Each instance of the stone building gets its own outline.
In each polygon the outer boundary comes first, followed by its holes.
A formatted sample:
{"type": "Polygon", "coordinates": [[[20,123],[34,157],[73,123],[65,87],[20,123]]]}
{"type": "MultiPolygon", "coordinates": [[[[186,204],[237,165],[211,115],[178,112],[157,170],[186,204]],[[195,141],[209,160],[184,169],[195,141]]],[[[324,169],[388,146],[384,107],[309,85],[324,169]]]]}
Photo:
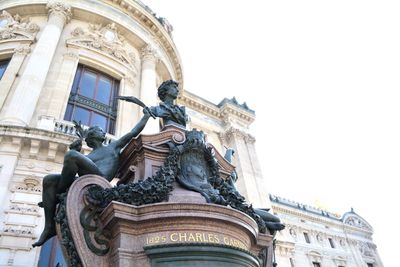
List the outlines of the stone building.
{"type": "Polygon", "coordinates": [[[277,261],[280,267],[285,267],[306,266],[319,267],[323,266],[330,267],[381,267],[383,265],[377,252],[377,247],[372,240],[373,228],[368,222],[352,210],[346,213],[341,216],[313,207],[279,197],[270,195],[271,204],[275,214],[279,216],[286,224],[286,228],[277,235],[276,250],[277,261]]]}
{"type": "MultiPolygon", "coordinates": [[[[138,1],[78,1],[6,0],[0,2],[0,136],[1,140],[0,149],[0,266],[34,266],[39,262],[40,249],[32,249],[31,245],[43,229],[43,212],[37,205],[41,198],[41,181],[46,174],[60,172],[64,153],[74,137],[72,120],[81,120],[84,125],[99,125],[108,131],[108,141],[128,132],[141,116],[141,110],[131,103],[115,101],[117,95],[132,95],[139,98],[148,105],[154,105],[158,102],[156,89],[163,80],[173,79],[178,81],[181,89],[179,102],[187,107],[191,119],[190,128],[197,128],[206,132],[209,140],[223,153],[223,145],[236,148],[238,172],[242,178],[240,186],[244,195],[258,206],[265,206],[262,194],[247,194],[247,192],[258,192],[256,188],[265,188],[254,150],[254,138],[247,133],[248,125],[255,119],[254,112],[232,100],[225,99],[219,105],[215,105],[184,90],[181,61],[171,36],[172,28],[166,19],[158,17],[149,8],[138,1]]],[[[145,133],[156,133],[159,129],[159,121],[151,121],[145,128],[145,133]]]]}
{"type": "MultiPolygon", "coordinates": [[[[174,79],[180,83],[179,104],[186,106],[191,120],[188,127],[203,130],[209,140],[222,154],[225,146],[234,148],[236,152],[234,163],[240,178],[237,184],[241,193],[256,207],[271,207],[270,201],[267,197],[267,187],[262,175],[255,150],[255,138],[248,133],[249,126],[255,119],[254,111],[232,99],[224,99],[217,105],[184,90],[184,84],[181,60],[171,35],[172,27],[165,18],[158,17],[151,9],[139,1],[129,0],[54,0],[1,0],[0,5],[0,266],[53,266],[62,261],[57,242],[51,240],[41,248],[32,249],[31,245],[38,237],[43,227],[43,211],[36,205],[41,199],[42,178],[47,174],[60,172],[64,153],[75,138],[72,120],[81,120],[84,125],[99,125],[107,130],[109,141],[129,131],[141,117],[141,108],[130,103],[116,101],[115,97],[119,95],[130,95],[138,97],[150,107],[158,102],[156,89],[163,80],[174,79]]],[[[288,253],[278,257],[284,261],[292,258],[294,266],[311,266],[312,262],[302,265],[306,261],[298,255],[300,251],[295,240],[283,241],[285,236],[289,238],[284,232],[279,238],[278,249],[288,253]]],[[[364,251],[375,251],[370,237],[372,232],[348,225],[348,235],[355,236],[352,240],[364,242],[364,251]],[[357,238],[359,229],[361,237],[357,238]]],[[[289,224],[301,218],[284,211],[278,207],[290,208],[273,201],[276,212],[289,224]]],[[[160,126],[158,121],[153,120],[145,127],[144,134],[156,133],[160,126]]],[[[344,266],[361,266],[362,254],[355,264],[346,258],[344,266]]],[[[341,227],[340,221],[326,219],[328,227],[341,227]]],[[[367,262],[375,266],[382,266],[377,257],[367,262]]],[[[314,224],[310,224],[307,229],[313,229],[314,224]]],[[[335,234],[332,239],[337,242],[335,234]]]]}

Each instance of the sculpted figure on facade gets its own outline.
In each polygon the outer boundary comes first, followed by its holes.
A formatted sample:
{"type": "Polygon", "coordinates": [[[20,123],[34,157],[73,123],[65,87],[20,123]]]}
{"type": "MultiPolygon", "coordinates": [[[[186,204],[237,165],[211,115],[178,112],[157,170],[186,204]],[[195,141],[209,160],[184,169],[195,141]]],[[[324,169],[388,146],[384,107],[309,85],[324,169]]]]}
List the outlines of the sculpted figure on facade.
{"type": "Polygon", "coordinates": [[[85,140],[88,146],[94,150],[87,155],[80,154],[81,144],[78,140],[70,146],[71,149],[65,154],[63,166],[61,174],[51,174],[44,177],[43,184],[42,202],[39,204],[44,208],[45,214],[45,224],[44,229],[39,239],[33,246],[34,247],[43,245],[47,240],[56,234],[56,231],[54,218],[56,210],[57,198],[57,194],[65,192],[75,180],[77,175],[81,176],[89,174],[93,174],[101,176],[110,181],[114,178],[118,167],[121,150],[127,145],[130,140],[138,135],[144,128],[150,116],[148,110],[144,109],[144,115],[142,118],[130,132],[108,145],[104,145],[105,133],[100,127],[96,126],[89,128],[85,140]]]}
{"type": "Polygon", "coordinates": [[[25,39],[33,41],[36,34],[39,30],[39,26],[36,24],[31,22],[29,18],[22,18],[17,14],[13,16],[9,13],[4,10],[0,14],[0,40],[15,39],[25,39]]]}

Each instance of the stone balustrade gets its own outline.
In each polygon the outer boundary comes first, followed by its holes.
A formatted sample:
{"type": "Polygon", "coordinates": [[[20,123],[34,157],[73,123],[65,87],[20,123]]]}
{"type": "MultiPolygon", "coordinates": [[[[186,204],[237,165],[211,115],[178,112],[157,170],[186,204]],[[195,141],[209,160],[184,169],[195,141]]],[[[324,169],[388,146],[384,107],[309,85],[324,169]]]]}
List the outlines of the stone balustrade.
{"type": "MultiPolygon", "coordinates": [[[[54,131],[57,132],[66,134],[74,136],[76,136],[76,130],[75,130],[73,122],[61,120],[59,121],[55,121],[54,124],[54,131]]],[[[114,135],[108,134],[106,134],[106,139],[104,143],[107,144],[108,144],[112,141],[116,140],[117,139],[114,135]]],[[[89,127],[85,126],[84,125],[84,129],[86,129],[89,127]]]]}

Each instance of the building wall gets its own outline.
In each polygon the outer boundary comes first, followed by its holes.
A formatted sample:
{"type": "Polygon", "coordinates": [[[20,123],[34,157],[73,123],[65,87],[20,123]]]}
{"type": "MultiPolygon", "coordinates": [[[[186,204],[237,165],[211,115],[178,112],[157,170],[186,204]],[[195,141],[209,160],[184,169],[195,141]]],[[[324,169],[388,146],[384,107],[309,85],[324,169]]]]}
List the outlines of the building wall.
{"type": "Polygon", "coordinates": [[[379,267],[383,266],[378,253],[377,248],[372,239],[373,229],[364,219],[353,211],[348,212],[341,216],[325,211],[275,196],[271,196],[272,207],[276,215],[279,216],[286,225],[285,229],[277,234],[276,254],[278,263],[280,267],[313,266],[313,262],[320,263],[320,266],[333,267],[338,267],[342,266],[351,267],[366,267],[370,264],[370,266],[379,267]],[[307,242],[304,233],[307,233],[310,243],[307,242]],[[331,238],[332,246],[329,240],[331,238]]]}
{"type": "MultiPolygon", "coordinates": [[[[111,76],[120,82],[119,95],[134,95],[148,105],[154,105],[158,102],[156,89],[164,80],[173,79],[179,82],[181,88],[178,103],[186,106],[190,119],[188,128],[196,128],[205,131],[208,141],[223,155],[227,146],[236,150],[233,164],[237,167],[239,191],[256,207],[271,207],[266,182],[261,172],[255,148],[255,139],[249,132],[249,127],[255,118],[255,113],[244,104],[240,104],[234,99],[225,99],[216,105],[201,97],[184,90],[184,83],[180,58],[170,34],[170,25],[156,17],[153,11],[138,1],[106,0],[99,1],[79,0],[49,1],[45,0],[1,0],[0,5],[0,24],[7,22],[0,30],[0,60],[9,59],[9,64],[0,82],[0,266],[37,266],[41,248],[32,249],[31,245],[39,236],[44,224],[43,211],[36,205],[41,199],[43,176],[61,171],[64,154],[75,137],[72,123],[63,120],[78,64],[86,65],[111,76]]],[[[311,257],[301,253],[312,247],[287,237],[289,241],[284,241],[285,232],[278,236],[279,257],[282,266],[290,266],[289,256],[295,260],[297,266],[309,266],[311,257]]],[[[108,140],[116,138],[129,131],[141,117],[141,108],[130,103],[119,102],[115,136],[108,135],[108,140]]],[[[293,214],[282,212],[276,204],[274,208],[287,224],[303,226],[310,231],[326,231],[323,225],[302,223],[293,214]]],[[[366,251],[374,244],[367,238],[358,236],[358,228],[349,228],[346,233],[366,251]]],[[[337,253],[337,257],[346,256],[348,264],[351,253],[358,253],[357,245],[350,243],[343,249],[332,250],[321,244],[321,249],[337,253]]],[[[150,121],[143,133],[154,133],[158,131],[158,121],[150,121]]],[[[340,229],[341,224],[333,224],[330,234],[337,233],[334,238],[344,238],[340,229]]],[[[352,266],[366,259],[362,254],[352,266]]],[[[86,153],[90,150],[85,146],[86,153]]]]}

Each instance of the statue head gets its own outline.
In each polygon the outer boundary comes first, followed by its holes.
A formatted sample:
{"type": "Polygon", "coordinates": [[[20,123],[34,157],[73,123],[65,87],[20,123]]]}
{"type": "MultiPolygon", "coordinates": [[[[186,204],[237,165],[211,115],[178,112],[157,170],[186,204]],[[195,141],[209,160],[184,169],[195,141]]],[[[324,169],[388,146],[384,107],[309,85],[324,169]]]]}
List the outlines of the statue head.
{"type": "Polygon", "coordinates": [[[92,148],[95,144],[96,143],[100,143],[100,144],[104,142],[106,134],[101,127],[97,126],[93,126],[88,129],[87,134],[85,140],[88,146],[92,148]]]}
{"type": "Polygon", "coordinates": [[[165,101],[165,100],[168,95],[172,97],[175,100],[179,92],[178,83],[172,80],[168,80],[166,81],[165,81],[159,86],[158,91],[158,97],[159,97],[161,101],[165,101]]]}

